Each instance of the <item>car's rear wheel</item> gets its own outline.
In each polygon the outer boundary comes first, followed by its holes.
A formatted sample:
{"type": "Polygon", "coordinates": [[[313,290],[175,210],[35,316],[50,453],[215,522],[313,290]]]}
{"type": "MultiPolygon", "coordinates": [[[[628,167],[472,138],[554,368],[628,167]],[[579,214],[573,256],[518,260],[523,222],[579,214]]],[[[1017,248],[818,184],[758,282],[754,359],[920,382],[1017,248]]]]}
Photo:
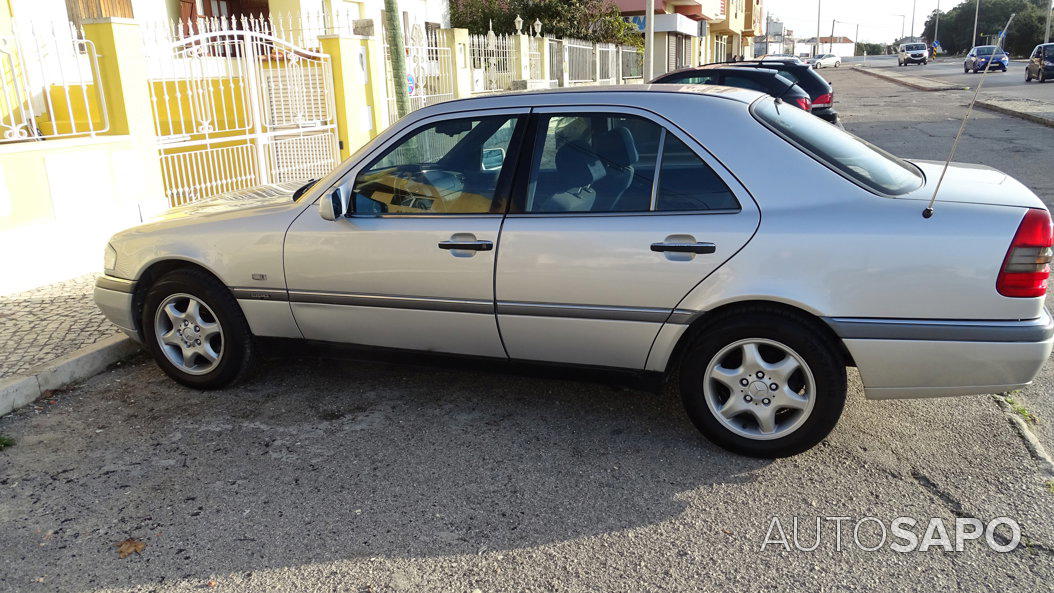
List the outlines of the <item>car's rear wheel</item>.
{"type": "Polygon", "coordinates": [[[1039,73],[1037,78],[1039,83],[1044,83],[1048,80],[1047,79],[1045,71],[1041,69],[1039,73]]]}
{"type": "Polygon", "coordinates": [[[776,309],[760,308],[749,313],[726,317],[703,330],[685,354],[680,373],[680,389],[686,410],[693,423],[706,437],[723,448],[745,455],[766,458],[790,456],[806,450],[821,442],[835,426],[844,406],[847,391],[845,364],[835,348],[821,332],[794,316],[776,309]]]}
{"type": "Polygon", "coordinates": [[[181,384],[198,389],[215,389],[228,386],[243,378],[251,366],[254,356],[252,334],[237,302],[226,288],[213,277],[199,270],[186,269],[169,272],[148,289],[141,318],[145,345],[165,373],[181,384]]]}

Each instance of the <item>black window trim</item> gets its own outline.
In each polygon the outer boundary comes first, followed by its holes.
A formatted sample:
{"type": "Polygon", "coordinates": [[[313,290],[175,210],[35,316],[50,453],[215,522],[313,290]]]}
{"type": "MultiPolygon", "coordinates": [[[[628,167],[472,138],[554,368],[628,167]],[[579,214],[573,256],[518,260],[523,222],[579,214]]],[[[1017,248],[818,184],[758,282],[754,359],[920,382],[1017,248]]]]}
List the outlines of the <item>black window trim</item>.
{"type": "Polygon", "coordinates": [[[615,105],[592,104],[588,105],[558,105],[532,108],[522,143],[516,170],[515,183],[506,217],[521,218],[584,217],[653,216],[672,216],[709,214],[718,215],[737,214],[743,212],[742,202],[745,197],[753,201],[753,197],[737,177],[704,147],[704,151],[710,158],[704,158],[692,145],[686,138],[691,138],[671,122],[647,110],[615,105]],[[526,212],[526,198],[537,136],[538,121],[544,117],[558,116],[575,117],[592,113],[604,113],[643,118],[657,125],[661,131],[659,148],[656,159],[655,174],[653,178],[651,200],[648,211],[618,212],[526,212]],[[740,206],[734,209],[683,210],[677,211],[654,211],[660,177],[663,147],[667,133],[671,134],[685,144],[693,154],[711,169],[717,177],[728,189],[740,206]],[[739,187],[738,192],[729,181],[730,177],[739,187]],[[721,174],[720,170],[724,170],[727,176],[721,174]]]}

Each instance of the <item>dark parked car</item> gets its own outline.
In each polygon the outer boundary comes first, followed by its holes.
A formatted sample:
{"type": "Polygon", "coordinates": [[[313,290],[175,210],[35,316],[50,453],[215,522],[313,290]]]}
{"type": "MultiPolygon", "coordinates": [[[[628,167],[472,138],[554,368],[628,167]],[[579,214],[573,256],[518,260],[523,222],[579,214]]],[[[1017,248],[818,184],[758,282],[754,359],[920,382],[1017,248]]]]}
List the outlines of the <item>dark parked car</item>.
{"type": "Polygon", "coordinates": [[[964,74],[972,72],[977,73],[986,69],[990,71],[999,70],[1006,72],[1008,67],[1009,59],[1004,50],[994,45],[986,45],[973,47],[964,60],[964,74]]]}
{"type": "Polygon", "coordinates": [[[1030,56],[1029,62],[1026,66],[1026,82],[1036,79],[1041,83],[1054,78],[1054,43],[1048,43],[1036,46],[1030,56]]]}
{"type": "Polygon", "coordinates": [[[687,68],[668,73],[653,80],[652,83],[703,84],[721,85],[760,91],[811,112],[812,104],[810,95],[799,86],[776,70],[763,68],[720,67],[722,68],[687,68]]]}
{"type": "MultiPolygon", "coordinates": [[[[811,96],[812,103],[812,113],[820,118],[837,125],[838,121],[837,113],[833,107],[833,89],[829,83],[809,65],[801,62],[795,58],[768,59],[737,62],[733,65],[739,68],[761,68],[777,70],[782,75],[795,83],[811,96]]],[[[726,67],[730,64],[720,63],[701,66],[698,68],[726,67]]]]}

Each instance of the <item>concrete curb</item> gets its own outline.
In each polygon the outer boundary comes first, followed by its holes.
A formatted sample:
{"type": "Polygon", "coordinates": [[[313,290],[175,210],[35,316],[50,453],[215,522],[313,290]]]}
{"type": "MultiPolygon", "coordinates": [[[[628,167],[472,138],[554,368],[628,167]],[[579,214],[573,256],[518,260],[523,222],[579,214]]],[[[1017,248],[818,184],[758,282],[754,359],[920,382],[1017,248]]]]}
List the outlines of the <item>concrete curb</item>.
{"type": "Polygon", "coordinates": [[[1015,427],[1024,441],[1026,447],[1039,464],[1041,472],[1048,478],[1054,478],[1054,460],[1035,434],[1021,417],[1013,411],[1003,395],[992,395],[993,398],[1010,421],[1015,427]]]}
{"type": "Polygon", "coordinates": [[[946,83],[928,80],[922,77],[914,76],[907,76],[876,71],[875,69],[862,67],[854,65],[853,70],[890,81],[914,89],[924,91],[936,91],[965,90],[966,87],[954,85],[946,83]]]}
{"type": "Polygon", "coordinates": [[[109,366],[140,351],[140,345],[122,334],[117,334],[76,351],[68,355],[32,369],[27,375],[17,375],[0,381],[0,417],[34,401],[48,390],[54,390],[95,375],[109,366]]]}
{"type": "MultiPolygon", "coordinates": [[[[1054,105],[1047,104],[1049,110],[1042,112],[1031,112],[1020,109],[1016,109],[1001,105],[997,101],[979,99],[974,103],[978,107],[1027,120],[1042,125],[1050,127],[1054,127],[1054,105]]],[[[1014,103],[1021,103],[1026,101],[1018,100],[1014,103]]]]}

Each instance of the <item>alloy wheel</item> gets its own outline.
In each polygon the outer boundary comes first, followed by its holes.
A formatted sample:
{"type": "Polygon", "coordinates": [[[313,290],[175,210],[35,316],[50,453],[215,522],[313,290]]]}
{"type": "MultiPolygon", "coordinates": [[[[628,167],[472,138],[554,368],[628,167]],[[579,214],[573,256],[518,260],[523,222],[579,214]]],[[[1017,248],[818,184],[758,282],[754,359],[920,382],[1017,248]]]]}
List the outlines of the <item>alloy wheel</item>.
{"type": "Polygon", "coordinates": [[[704,374],[703,390],[706,403],[714,417],[726,428],[736,434],[753,440],[769,440],[784,437],[798,429],[809,417],[815,404],[817,388],[812,372],[802,357],[787,346],[774,340],[751,338],[734,342],[721,349],[711,360],[704,374]]]}
{"type": "Polygon", "coordinates": [[[222,360],[224,344],[223,331],[218,319],[210,307],[199,299],[189,294],[179,293],[167,297],[158,308],[155,314],[154,328],[157,341],[166,358],[180,371],[194,375],[201,375],[211,372],[222,360]]]}

